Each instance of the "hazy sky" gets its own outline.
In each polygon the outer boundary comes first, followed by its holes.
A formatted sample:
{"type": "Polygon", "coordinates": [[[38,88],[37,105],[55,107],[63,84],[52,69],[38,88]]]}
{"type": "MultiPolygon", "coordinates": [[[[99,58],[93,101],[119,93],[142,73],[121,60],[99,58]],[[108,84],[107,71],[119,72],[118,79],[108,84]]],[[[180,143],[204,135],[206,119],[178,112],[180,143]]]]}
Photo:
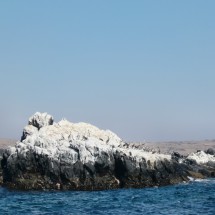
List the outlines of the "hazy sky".
{"type": "Polygon", "coordinates": [[[17,1],[0,1],[0,137],[20,138],[23,126],[27,123],[28,118],[36,111],[47,112],[53,115],[56,121],[64,117],[73,122],[85,121],[95,125],[100,128],[112,130],[125,140],[147,141],[162,140],[186,140],[209,139],[215,139],[215,0],[177,0],[131,1],[126,0],[58,1],[53,0],[47,1],[40,0],[34,1],[25,0],[17,1]]]}

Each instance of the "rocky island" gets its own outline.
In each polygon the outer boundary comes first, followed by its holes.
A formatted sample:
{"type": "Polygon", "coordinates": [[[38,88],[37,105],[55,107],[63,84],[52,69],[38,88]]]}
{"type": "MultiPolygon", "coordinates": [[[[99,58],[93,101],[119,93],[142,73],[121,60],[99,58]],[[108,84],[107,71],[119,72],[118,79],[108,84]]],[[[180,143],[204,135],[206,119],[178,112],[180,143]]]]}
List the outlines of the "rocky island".
{"type": "Polygon", "coordinates": [[[205,151],[199,151],[185,156],[175,152],[171,154],[162,154],[154,151],[146,150],[143,146],[128,144],[111,131],[107,130],[101,130],[94,126],[86,123],[72,123],[66,120],[55,123],[53,117],[46,113],[41,113],[37,112],[33,116],[29,118],[28,124],[24,129],[21,139],[16,145],[5,150],[1,162],[3,182],[2,185],[11,189],[34,190],[56,189],[69,190],[98,190],[124,188],[139,188],[174,184],[188,181],[193,178],[215,177],[215,152],[212,148],[205,151]]]}

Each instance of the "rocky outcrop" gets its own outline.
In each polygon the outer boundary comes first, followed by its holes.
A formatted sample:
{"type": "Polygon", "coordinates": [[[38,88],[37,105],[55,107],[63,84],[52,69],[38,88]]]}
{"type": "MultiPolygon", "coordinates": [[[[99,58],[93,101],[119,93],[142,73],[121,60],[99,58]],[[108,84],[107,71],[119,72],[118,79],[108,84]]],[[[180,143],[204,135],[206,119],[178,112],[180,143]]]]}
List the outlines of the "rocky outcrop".
{"type": "Polygon", "coordinates": [[[53,117],[50,115],[46,113],[42,113],[36,112],[33,116],[29,118],[29,120],[28,124],[33,126],[37,128],[38,129],[39,129],[45,126],[52,125],[54,121],[53,117]]]}
{"type": "Polygon", "coordinates": [[[21,138],[21,142],[22,141],[28,137],[26,136],[30,136],[37,132],[39,129],[45,126],[48,126],[53,124],[54,120],[52,116],[46,113],[42,113],[36,112],[34,115],[29,118],[28,125],[23,129],[23,133],[21,138]]]}
{"type": "Polygon", "coordinates": [[[189,180],[189,177],[200,178],[207,176],[213,176],[213,170],[212,165],[208,166],[198,163],[198,158],[193,155],[188,158],[183,157],[176,153],[174,155],[160,154],[153,151],[149,151],[127,144],[115,134],[108,130],[101,130],[89,124],[83,123],[73,123],[63,120],[57,123],[53,123],[53,117],[45,113],[37,113],[29,119],[29,123],[24,129],[21,141],[16,143],[15,147],[10,147],[3,155],[2,163],[3,173],[3,184],[9,188],[30,190],[31,189],[55,189],[78,190],[98,190],[134,187],[135,188],[167,185],[189,180]],[[202,171],[203,168],[206,172],[202,171]]]}

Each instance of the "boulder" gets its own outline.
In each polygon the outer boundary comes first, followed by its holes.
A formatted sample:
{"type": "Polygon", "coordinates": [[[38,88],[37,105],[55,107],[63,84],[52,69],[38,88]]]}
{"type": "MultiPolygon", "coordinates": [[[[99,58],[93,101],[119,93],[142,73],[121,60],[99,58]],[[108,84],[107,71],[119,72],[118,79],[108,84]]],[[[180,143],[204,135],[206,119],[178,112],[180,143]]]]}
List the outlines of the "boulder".
{"type": "Polygon", "coordinates": [[[205,151],[206,154],[215,155],[215,149],[210,148],[205,151]]]}
{"type": "Polygon", "coordinates": [[[50,115],[46,113],[42,113],[36,112],[34,115],[29,118],[28,125],[31,125],[39,129],[45,126],[52,125],[54,121],[53,117],[50,115]]]}

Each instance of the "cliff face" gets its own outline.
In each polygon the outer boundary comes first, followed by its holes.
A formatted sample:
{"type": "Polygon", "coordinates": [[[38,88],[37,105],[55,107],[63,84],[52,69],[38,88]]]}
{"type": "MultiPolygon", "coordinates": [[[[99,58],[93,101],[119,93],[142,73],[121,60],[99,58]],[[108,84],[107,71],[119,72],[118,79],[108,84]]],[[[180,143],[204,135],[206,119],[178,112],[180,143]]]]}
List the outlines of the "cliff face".
{"type": "Polygon", "coordinates": [[[120,139],[117,135],[110,131],[101,130],[89,124],[81,123],[76,124],[63,120],[57,123],[54,123],[53,117],[45,113],[37,113],[30,118],[28,124],[24,129],[21,141],[16,143],[15,147],[10,147],[3,155],[2,165],[3,171],[3,182],[5,186],[17,189],[60,189],[83,190],[93,190],[112,189],[124,187],[143,187],[158,186],[178,183],[184,181],[188,181],[190,177],[196,177],[213,176],[214,172],[212,165],[203,168],[196,160],[199,158],[194,155],[188,158],[181,157],[177,153],[174,156],[149,152],[130,146],[120,139]],[[208,170],[202,171],[202,168],[208,170]]]}

